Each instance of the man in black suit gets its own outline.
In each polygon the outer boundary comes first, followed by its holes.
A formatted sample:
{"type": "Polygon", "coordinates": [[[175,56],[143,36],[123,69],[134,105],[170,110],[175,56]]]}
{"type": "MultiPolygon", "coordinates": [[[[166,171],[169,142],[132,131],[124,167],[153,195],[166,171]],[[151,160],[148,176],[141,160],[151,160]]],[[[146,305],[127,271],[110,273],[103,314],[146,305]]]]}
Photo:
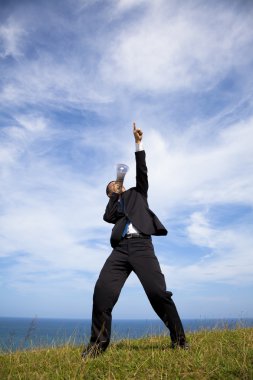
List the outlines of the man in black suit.
{"type": "Polygon", "coordinates": [[[149,208],[147,200],[148,192],[148,180],[145,153],[142,146],[143,132],[136,127],[134,122],[133,129],[136,146],[136,186],[127,190],[122,186],[122,182],[112,181],[107,185],[106,192],[110,198],[103,217],[106,222],[114,224],[110,240],[113,250],[111,254],[107,259],[101,271],[94,290],[91,335],[90,342],[83,352],[82,357],[95,357],[106,349],[110,342],[111,328],[111,312],[118,299],[121,289],[132,270],[135,272],[141,282],[151,304],[154,310],[171,332],[171,348],[177,347],[188,348],[183,327],[175,305],[171,297],[173,293],[166,290],[166,283],[152,245],[151,235],[166,235],[167,231],[157,217],[149,208]]]}

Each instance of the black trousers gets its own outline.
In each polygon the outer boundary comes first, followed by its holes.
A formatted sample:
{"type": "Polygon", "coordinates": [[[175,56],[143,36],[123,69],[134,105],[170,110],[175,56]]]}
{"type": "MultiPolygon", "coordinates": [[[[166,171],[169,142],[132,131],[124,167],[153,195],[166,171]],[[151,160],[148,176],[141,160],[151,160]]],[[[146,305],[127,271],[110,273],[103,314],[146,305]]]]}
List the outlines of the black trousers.
{"type": "Polygon", "coordinates": [[[132,270],[136,273],[143,287],[154,310],[169,329],[172,342],[182,344],[186,341],[183,327],[175,305],[171,297],[173,292],[167,291],[164,276],[161,271],[159,263],[155,255],[153,245],[151,239],[133,238],[131,239],[123,239],[113,251],[106,261],[101,271],[95,286],[93,298],[92,324],[91,331],[90,345],[96,345],[100,350],[105,350],[110,343],[111,330],[112,310],[118,299],[121,290],[125,282],[132,270]]]}

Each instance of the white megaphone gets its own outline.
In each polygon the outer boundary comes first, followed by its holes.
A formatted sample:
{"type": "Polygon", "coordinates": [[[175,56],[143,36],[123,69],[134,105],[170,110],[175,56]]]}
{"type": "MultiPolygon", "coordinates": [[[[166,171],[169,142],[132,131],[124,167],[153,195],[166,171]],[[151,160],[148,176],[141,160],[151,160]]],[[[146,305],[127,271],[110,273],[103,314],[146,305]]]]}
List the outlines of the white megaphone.
{"type": "Polygon", "coordinates": [[[116,169],[116,173],[117,177],[116,182],[120,182],[123,183],[124,179],[125,176],[129,169],[129,167],[127,165],[123,164],[117,164],[116,169]]]}

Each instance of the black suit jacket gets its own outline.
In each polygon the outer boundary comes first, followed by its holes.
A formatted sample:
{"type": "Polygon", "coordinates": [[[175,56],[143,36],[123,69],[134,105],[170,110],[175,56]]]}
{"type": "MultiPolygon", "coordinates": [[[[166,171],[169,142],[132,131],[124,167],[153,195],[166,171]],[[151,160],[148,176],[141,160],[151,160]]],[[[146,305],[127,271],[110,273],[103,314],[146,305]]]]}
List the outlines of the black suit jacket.
{"type": "Polygon", "coordinates": [[[148,190],[148,182],[147,169],[145,157],[145,151],[135,152],[136,162],[136,186],[129,189],[121,195],[124,207],[122,209],[122,203],[119,202],[119,195],[115,193],[112,194],[106,208],[103,218],[106,222],[116,224],[113,228],[110,241],[113,248],[117,246],[122,236],[127,221],[129,221],[141,232],[148,235],[166,235],[167,231],[158,218],[149,208],[147,200],[148,190]]]}

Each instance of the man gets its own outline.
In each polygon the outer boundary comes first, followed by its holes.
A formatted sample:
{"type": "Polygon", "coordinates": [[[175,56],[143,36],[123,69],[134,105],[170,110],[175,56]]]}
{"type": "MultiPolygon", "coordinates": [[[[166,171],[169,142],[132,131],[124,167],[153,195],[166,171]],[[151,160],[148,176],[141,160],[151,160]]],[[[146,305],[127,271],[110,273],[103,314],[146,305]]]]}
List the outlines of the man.
{"type": "Polygon", "coordinates": [[[113,250],[111,254],[106,261],[101,271],[94,290],[91,335],[90,342],[82,354],[83,358],[96,356],[106,350],[110,342],[111,328],[111,312],[118,299],[121,289],[132,270],[135,272],[142,284],[152,306],[157,314],[169,329],[172,342],[171,348],[177,347],[188,348],[183,327],[175,305],[171,298],[172,292],[166,290],[165,280],[154,252],[151,235],[166,235],[167,231],[157,217],[149,208],[147,200],[148,192],[148,183],[147,170],[142,142],[143,132],[136,127],[134,122],[133,129],[136,146],[136,187],[131,188],[126,191],[121,182],[112,181],[107,185],[106,192],[110,198],[103,217],[106,222],[114,224],[110,240],[113,250]]]}

